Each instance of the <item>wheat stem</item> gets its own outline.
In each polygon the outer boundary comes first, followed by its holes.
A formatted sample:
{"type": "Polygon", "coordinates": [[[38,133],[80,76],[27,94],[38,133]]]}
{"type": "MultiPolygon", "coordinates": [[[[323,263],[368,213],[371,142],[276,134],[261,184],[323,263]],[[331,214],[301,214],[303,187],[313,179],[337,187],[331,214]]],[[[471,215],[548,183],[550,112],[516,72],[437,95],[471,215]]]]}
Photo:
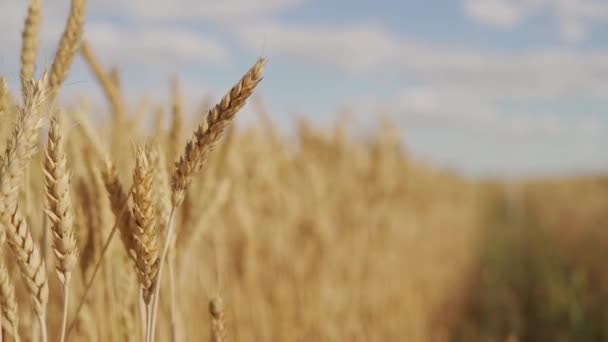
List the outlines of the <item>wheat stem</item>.
{"type": "Polygon", "coordinates": [[[63,289],[63,305],[61,327],[60,342],[64,342],[66,339],[66,332],[68,316],[69,300],[69,286],[67,280],[64,284],[63,289]]]}
{"type": "Polygon", "coordinates": [[[166,259],[168,251],[170,247],[170,240],[173,235],[174,225],[174,221],[176,209],[174,205],[171,210],[169,218],[165,232],[163,249],[160,255],[159,262],[158,270],[157,274],[156,281],[153,286],[152,291],[153,295],[152,304],[152,310],[151,319],[149,323],[152,325],[151,330],[151,338],[152,338],[149,342],[154,342],[155,326],[156,318],[158,307],[159,298],[160,290],[160,285],[162,277],[162,272],[164,268],[164,260],[166,259]]]}
{"type": "Polygon", "coordinates": [[[40,338],[41,342],[47,342],[48,338],[47,336],[46,319],[46,315],[42,314],[43,315],[38,315],[38,317],[40,328],[40,338]]]}
{"type": "Polygon", "coordinates": [[[98,272],[111,243],[114,236],[117,231],[120,224],[122,218],[128,211],[128,206],[127,205],[128,199],[132,192],[132,187],[128,193],[123,202],[119,213],[116,217],[116,221],[109,235],[106,239],[103,246],[100,257],[95,264],[93,271],[89,279],[85,285],[84,291],[79,300],[79,303],[75,312],[74,318],[70,324],[66,335],[66,339],[67,339],[75,326],[78,318],[84,306],[87,297],[91,289],[98,272]]]}
{"type": "Polygon", "coordinates": [[[171,328],[171,332],[172,342],[176,342],[179,340],[178,323],[178,316],[177,295],[175,279],[175,257],[174,246],[170,251],[168,263],[169,288],[170,296],[170,310],[171,328]]]}

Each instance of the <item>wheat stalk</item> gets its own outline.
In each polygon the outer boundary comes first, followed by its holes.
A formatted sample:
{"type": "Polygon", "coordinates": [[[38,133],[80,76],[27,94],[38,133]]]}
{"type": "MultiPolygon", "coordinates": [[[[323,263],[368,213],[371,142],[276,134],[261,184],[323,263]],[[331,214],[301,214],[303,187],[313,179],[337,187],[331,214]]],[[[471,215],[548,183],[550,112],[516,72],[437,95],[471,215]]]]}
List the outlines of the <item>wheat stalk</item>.
{"type": "MultiPolygon", "coordinates": [[[[99,260],[96,262],[91,275],[89,279],[86,283],[78,305],[75,314],[76,319],[72,321],[68,328],[66,338],[69,336],[75,326],[80,313],[84,306],[88,294],[98,273],[104,257],[117,230],[120,230],[124,217],[130,218],[130,216],[125,214],[128,212],[128,200],[132,193],[132,187],[123,199],[124,201],[117,206],[118,210],[116,210],[116,221],[109,235],[106,239],[100,253],[99,260]]],[[[125,245],[129,256],[133,261],[135,257],[133,248],[125,245]]],[[[130,232],[129,235],[129,241],[133,241],[130,232]]],[[[130,223],[123,227],[130,227],[130,223]]]]}
{"type": "Polygon", "coordinates": [[[111,111],[118,125],[125,117],[125,111],[123,101],[117,86],[111,77],[105,72],[100,64],[95,57],[89,45],[86,40],[83,40],[80,47],[80,52],[84,59],[102,87],[102,89],[111,107],[111,111]]]}
{"type": "Polygon", "coordinates": [[[45,162],[43,166],[46,200],[47,206],[45,211],[51,223],[51,228],[53,235],[53,249],[57,262],[57,274],[63,286],[63,295],[64,299],[60,341],[64,342],[66,331],[70,280],[72,271],[78,259],[78,252],[76,238],[73,225],[74,221],[70,193],[70,182],[71,174],[66,167],[67,160],[64,150],[59,119],[57,114],[50,119],[45,162]]]}
{"type": "Polygon", "coordinates": [[[209,152],[213,150],[215,144],[220,138],[225,129],[232,121],[237,112],[245,105],[247,100],[261,80],[266,60],[260,58],[231,89],[216,106],[211,109],[204,120],[196,129],[192,138],[187,144],[184,152],[176,164],[172,176],[172,207],[164,237],[157,278],[153,290],[154,295],[152,307],[152,314],[151,318],[152,340],[154,339],[156,317],[158,308],[158,299],[160,291],[160,283],[162,279],[163,266],[173,239],[174,220],[175,212],[184,199],[185,192],[195,174],[203,167],[209,152]]]}

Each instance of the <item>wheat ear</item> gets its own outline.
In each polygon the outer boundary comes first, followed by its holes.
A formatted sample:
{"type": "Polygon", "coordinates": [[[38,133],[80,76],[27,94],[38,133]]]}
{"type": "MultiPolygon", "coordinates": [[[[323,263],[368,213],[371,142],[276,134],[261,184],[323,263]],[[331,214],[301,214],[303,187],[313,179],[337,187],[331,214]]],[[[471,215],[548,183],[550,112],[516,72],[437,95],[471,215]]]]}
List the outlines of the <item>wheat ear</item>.
{"type": "MultiPolygon", "coordinates": [[[[41,80],[37,81],[30,80],[26,84],[27,94],[24,106],[19,110],[16,124],[12,127],[12,133],[9,138],[6,147],[2,160],[0,184],[0,195],[3,201],[0,201],[0,213],[12,214],[13,207],[17,202],[17,198],[22,185],[23,177],[27,164],[36,150],[37,140],[42,123],[41,108],[47,96],[47,91],[45,85],[46,80],[44,76],[41,80]]],[[[3,223],[8,223],[8,219],[2,222],[3,223]]]]}
{"type": "Polygon", "coordinates": [[[25,100],[26,93],[27,81],[34,78],[39,41],[39,35],[41,19],[41,9],[40,0],[30,0],[29,2],[28,11],[22,33],[21,64],[21,72],[20,76],[22,89],[22,93],[25,100]]]}
{"type": "Polygon", "coordinates": [[[211,317],[211,342],[224,342],[227,340],[225,322],[223,302],[220,297],[216,297],[209,302],[209,310],[211,317]]]}
{"type": "Polygon", "coordinates": [[[247,100],[252,94],[256,87],[262,79],[262,75],[266,61],[261,57],[231,90],[222,99],[218,104],[209,111],[206,117],[194,132],[194,135],[187,144],[184,152],[176,164],[172,176],[172,205],[178,207],[183,200],[185,192],[193,177],[204,165],[208,154],[214,147],[226,128],[232,121],[237,112],[245,105],[247,100]]]}
{"type": "Polygon", "coordinates": [[[2,329],[12,336],[13,336],[13,340],[18,341],[20,340],[18,332],[19,319],[18,318],[18,306],[13,285],[11,281],[9,271],[4,264],[0,262],[0,302],[2,314],[2,329]]]}
{"type": "Polygon", "coordinates": [[[78,49],[82,39],[84,22],[85,0],[71,0],[70,11],[63,34],[60,40],[51,69],[49,80],[54,95],[56,95],[68,75],[70,69],[75,55],[78,49]]]}
{"type": "Polygon", "coordinates": [[[136,158],[136,164],[133,176],[133,200],[132,217],[135,224],[135,229],[133,239],[135,243],[136,257],[136,262],[138,273],[138,278],[143,291],[144,302],[149,306],[151,299],[151,290],[156,277],[158,265],[158,235],[156,223],[156,213],[155,198],[153,189],[154,173],[154,169],[150,163],[148,150],[144,148],[138,148],[136,158]]]}
{"type": "Polygon", "coordinates": [[[64,341],[66,332],[69,292],[69,286],[71,278],[71,273],[78,259],[78,251],[76,238],[73,226],[74,222],[70,192],[71,175],[67,167],[67,161],[64,149],[59,119],[56,115],[51,118],[49,125],[48,138],[45,160],[43,167],[46,199],[46,213],[51,223],[51,228],[53,235],[53,250],[57,261],[56,268],[59,279],[63,286],[63,294],[64,300],[60,342],[64,341]]]}
{"type": "Polygon", "coordinates": [[[46,341],[46,304],[48,300],[48,286],[45,265],[38,249],[35,245],[26,221],[18,206],[18,197],[23,181],[23,175],[29,161],[36,150],[38,133],[42,123],[40,111],[47,95],[45,75],[38,81],[26,81],[26,91],[25,104],[19,111],[18,118],[8,142],[2,161],[0,172],[0,222],[5,229],[2,229],[2,234],[7,233],[9,245],[16,258],[21,274],[27,288],[40,323],[43,341],[46,341]]]}
{"type": "Polygon", "coordinates": [[[35,244],[30,230],[26,221],[22,215],[18,206],[15,206],[15,210],[10,216],[10,223],[6,225],[9,244],[16,258],[23,280],[30,295],[34,309],[40,324],[42,336],[42,340],[46,342],[46,306],[49,294],[46,270],[44,261],[41,256],[39,250],[35,244]]]}
{"type": "Polygon", "coordinates": [[[136,164],[133,176],[133,203],[132,216],[135,223],[135,230],[133,236],[136,252],[136,267],[139,281],[142,292],[142,296],[146,309],[146,341],[152,341],[151,322],[151,310],[152,290],[155,283],[158,270],[158,233],[156,223],[156,208],[154,200],[154,191],[152,185],[154,178],[154,169],[150,163],[148,150],[144,148],[138,148],[136,156],[136,164]]]}

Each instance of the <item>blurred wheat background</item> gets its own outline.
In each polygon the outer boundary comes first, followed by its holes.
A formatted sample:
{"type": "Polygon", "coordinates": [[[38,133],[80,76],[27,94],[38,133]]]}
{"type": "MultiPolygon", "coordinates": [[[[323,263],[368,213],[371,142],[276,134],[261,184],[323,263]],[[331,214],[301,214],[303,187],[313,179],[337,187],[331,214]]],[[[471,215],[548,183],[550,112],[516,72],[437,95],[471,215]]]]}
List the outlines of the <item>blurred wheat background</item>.
{"type": "MultiPolygon", "coordinates": [[[[269,48],[270,57],[255,56],[245,63],[220,96],[209,96],[172,70],[156,70],[165,81],[153,82],[158,96],[140,97],[129,90],[119,66],[104,59],[114,48],[95,27],[88,36],[86,0],[70,0],[63,29],[54,33],[53,53],[44,52],[50,34],[42,25],[47,12],[54,23],[57,6],[45,7],[40,0],[31,0],[17,10],[3,2],[0,17],[20,29],[19,45],[10,51],[20,62],[0,79],[0,139],[3,151],[0,172],[0,298],[1,340],[18,341],[602,341],[608,341],[608,279],[602,262],[608,246],[608,184],[596,159],[581,167],[574,158],[554,169],[530,165],[499,150],[492,152],[514,164],[503,174],[499,162],[485,171],[495,177],[482,177],[480,165],[496,160],[477,153],[476,166],[453,166],[450,159],[422,158],[415,146],[426,141],[420,138],[411,150],[396,117],[376,115],[363,119],[364,132],[355,127],[351,110],[324,120],[304,115],[286,120],[267,107],[267,98],[277,82],[271,69],[281,67],[281,49],[269,48]],[[86,71],[88,95],[80,92],[79,78],[68,78],[73,65],[79,75],[86,71]]],[[[533,0],[514,3],[504,0],[477,10],[476,1],[465,1],[467,13],[481,20],[519,20],[515,14],[538,5],[533,0]]],[[[433,94],[410,88],[404,96],[411,111],[433,111],[433,94]]],[[[315,90],[295,80],[280,85],[313,102],[315,90]]],[[[608,60],[598,61],[593,53],[592,80],[601,85],[608,60]]],[[[588,156],[586,144],[602,141],[597,124],[584,133],[599,140],[586,140],[580,153],[588,156]]],[[[582,39],[581,31],[563,29],[564,40],[582,39]]],[[[119,2],[109,0],[105,6],[92,0],[92,10],[115,8],[119,2]]],[[[531,66],[514,57],[503,70],[516,72],[518,63],[531,66]]],[[[161,33],[156,40],[140,42],[173,47],[161,33]]],[[[445,78],[449,86],[450,66],[435,65],[445,78]]],[[[161,16],[154,8],[169,10],[156,2],[148,12],[149,17],[161,16]]],[[[575,124],[575,129],[589,129],[589,117],[575,124]]],[[[521,121],[491,122],[491,126],[509,122],[516,131],[521,121]]],[[[597,22],[604,19],[599,7],[572,7],[598,10],[597,22]]],[[[549,155],[539,164],[554,165],[549,155]]],[[[568,67],[577,62],[559,57],[568,67]]],[[[217,13],[230,12],[229,7],[218,7],[217,13]]],[[[124,7],[126,12],[137,8],[137,4],[124,7]]],[[[258,35],[274,31],[266,26],[258,35]]],[[[268,40],[281,40],[270,33],[268,40]]],[[[583,10],[575,18],[586,18],[583,10]]]]}

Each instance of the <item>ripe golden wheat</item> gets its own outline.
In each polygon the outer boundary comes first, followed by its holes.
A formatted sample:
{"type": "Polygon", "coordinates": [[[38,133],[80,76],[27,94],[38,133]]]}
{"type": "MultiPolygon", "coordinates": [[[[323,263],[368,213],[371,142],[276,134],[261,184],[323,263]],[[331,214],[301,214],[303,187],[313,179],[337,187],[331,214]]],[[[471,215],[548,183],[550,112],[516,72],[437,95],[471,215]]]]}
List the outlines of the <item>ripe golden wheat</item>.
{"type": "Polygon", "coordinates": [[[464,181],[411,162],[396,140],[383,129],[368,141],[352,141],[341,133],[341,124],[327,134],[302,122],[293,138],[281,137],[258,105],[258,123],[243,129],[232,127],[238,112],[247,104],[262,81],[266,60],[261,57],[207,113],[186,114],[177,78],[171,78],[167,109],[161,104],[155,110],[155,128],[149,133],[122,93],[116,68],[105,68],[93,53],[94,43],[83,40],[85,0],[74,0],[51,67],[36,79],[36,64],[41,15],[40,0],[30,0],[23,30],[21,56],[21,100],[12,93],[5,78],[0,78],[0,118],[11,126],[0,127],[4,151],[0,167],[0,242],[4,245],[0,268],[1,339],[21,341],[358,341],[427,341],[432,309],[469,264],[477,222],[476,188],[464,181]],[[61,108],[55,101],[79,51],[109,103],[107,121],[83,107],[61,108]],[[48,128],[47,139],[40,139],[43,126],[48,128]],[[46,269],[55,269],[58,277],[49,277],[46,269]],[[165,111],[171,115],[165,128],[165,111]],[[438,259],[447,266],[436,268],[438,259]]]}

